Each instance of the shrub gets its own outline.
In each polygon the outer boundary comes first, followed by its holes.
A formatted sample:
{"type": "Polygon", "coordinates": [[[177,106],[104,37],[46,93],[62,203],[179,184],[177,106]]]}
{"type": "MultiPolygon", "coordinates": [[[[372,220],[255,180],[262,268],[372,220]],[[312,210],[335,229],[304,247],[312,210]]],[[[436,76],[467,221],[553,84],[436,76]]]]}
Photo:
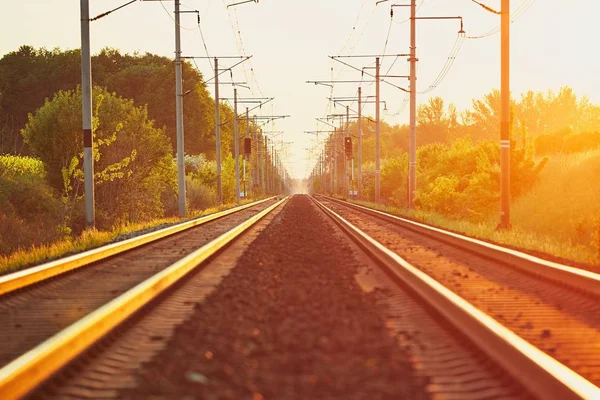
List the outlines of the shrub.
{"type": "MultiPolygon", "coordinates": [[[[155,128],[148,117],[145,107],[135,107],[131,100],[124,99],[97,86],[93,91],[94,170],[97,223],[98,228],[106,228],[116,223],[143,221],[164,216],[166,209],[162,201],[172,197],[176,191],[176,167],[172,160],[170,143],[163,130],[155,128]]],[[[33,154],[43,161],[47,169],[48,182],[56,190],[61,192],[66,204],[75,206],[67,208],[73,213],[67,216],[76,229],[83,228],[81,209],[77,204],[83,197],[83,178],[82,159],[83,141],[81,131],[81,93],[79,89],[75,91],[59,91],[33,115],[29,114],[29,120],[22,133],[33,154]]]]}
{"type": "Polygon", "coordinates": [[[186,176],[186,194],[189,208],[196,210],[203,210],[215,206],[217,203],[216,191],[202,184],[200,180],[190,175],[186,176]]]}
{"type": "Polygon", "coordinates": [[[0,160],[0,254],[7,254],[20,248],[24,248],[41,243],[45,243],[61,237],[71,232],[62,225],[64,213],[64,209],[56,191],[45,182],[45,172],[42,163],[38,160],[28,157],[1,155],[0,160]]]}

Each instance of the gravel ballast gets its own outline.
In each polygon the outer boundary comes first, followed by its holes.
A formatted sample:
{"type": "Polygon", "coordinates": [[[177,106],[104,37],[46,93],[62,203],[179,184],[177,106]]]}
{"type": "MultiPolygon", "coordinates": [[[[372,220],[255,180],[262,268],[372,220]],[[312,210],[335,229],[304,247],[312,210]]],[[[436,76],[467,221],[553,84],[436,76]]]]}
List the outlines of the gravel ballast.
{"type": "Polygon", "coordinates": [[[136,378],[137,387],[122,392],[120,397],[129,398],[228,399],[414,399],[426,398],[423,379],[415,376],[405,354],[386,326],[373,294],[364,293],[354,278],[360,267],[342,236],[333,232],[336,228],[316,207],[307,196],[294,196],[244,253],[237,265],[210,296],[197,306],[191,317],[179,327],[164,350],[140,369],[136,378]]]}

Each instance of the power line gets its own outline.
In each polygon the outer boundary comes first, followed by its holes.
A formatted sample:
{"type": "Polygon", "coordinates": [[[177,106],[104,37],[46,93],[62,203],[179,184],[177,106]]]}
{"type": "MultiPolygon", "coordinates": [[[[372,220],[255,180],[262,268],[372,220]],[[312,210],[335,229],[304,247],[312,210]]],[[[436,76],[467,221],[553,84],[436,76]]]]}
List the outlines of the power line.
{"type": "Polygon", "coordinates": [[[132,0],[120,6],[109,11],[103,13],[93,18],[89,19],[90,22],[93,21],[97,20],[106,16],[112,13],[129,5],[139,0],[132,0]]]}
{"type": "Polygon", "coordinates": [[[364,3],[365,2],[361,3],[361,6],[357,15],[357,17],[354,23],[351,31],[343,47],[342,46],[341,54],[345,50],[355,32],[356,32],[356,28],[360,19],[362,12],[364,8],[364,3]]]}
{"type": "MultiPolygon", "coordinates": [[[[410,17],[408,18],[398,22],[395,22],[396,24],[401,25],[409,21],[410,21],[411,18],[410,17]]],[[[421,7],[425,2],[425,0],[422,0],[418,6],[417,7],[415,13],[418,12],[421,7]]]]}
{"type": "MultiPolygon", "coordinates": [[[[512,14],[511,19],[511,23],[513,23],[525,13],[531,6],[535,0],[523,0],[520,4],[515,10],[512,14]]],[[[500,24],[498,26],[482,34],[471,36],[466,36],[466,39],[480,39],[489,37],[496,34],[500,32],[500,24]]]]}
{"type": "Polygon", "coordinates": [[[474,3],[480,6],[486,10],[492,13],[497,15],[501,15],[501,12],[497,11],[486,5],[476,0],[470,0],[474,3]]]}
{"type": "Polygon", "coordinates": [[[210,62],[210,57],[206,42],[202,31],[200,21],[200,16],[198,19],[198,28],[201,38],[206,54],[208,58],[207,63],[208,61],[210,66],[212,69],[212,66],[210,62]]]}
{"type": "Polygon", "coordinates": [[[390,19],[387,35],[382,53],[384,57],[385,57],[388,44],[391,32],[393,19],[393,14],[392,12],[390,19]]]}
{"type": "Polygon", "coordinates": [[[446,62],[437,76],[429,87],[423,91],[416,92],[420,94],[425,94],[430,92],[439,86],[439,85],[445,78],[449,72],[453,65],[465,39],[464,33],[459,33],[454,44],[449,56],[447,58],[446,62]]]}
{"type": "Polygon", "coordinates": [[[159,2],[164,10],[171,20],[175,22],[178,27],[185,30],[192,31],[196,29],[196,27],[192,28],[187,28],[178,23],[175,18],[172,17],[170,13],[164,5],[162,0],[159,1],[159,2]]]}

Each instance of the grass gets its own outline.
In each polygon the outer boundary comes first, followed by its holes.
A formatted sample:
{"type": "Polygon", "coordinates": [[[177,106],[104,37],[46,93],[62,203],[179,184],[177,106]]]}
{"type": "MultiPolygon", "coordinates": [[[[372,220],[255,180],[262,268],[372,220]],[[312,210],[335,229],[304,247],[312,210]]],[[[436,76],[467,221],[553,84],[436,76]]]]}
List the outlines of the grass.
{"type": "Polygon", "coordinates": [[[566,243],[549,234],[537,231],[530,231],[514,225],[510,231],[496,231],[497,221],[490,221],[482,223],[476,223],[451,219],[437,213],[418,211],[412,212],[405,210],[370,202],[360,201],[351,201],[354,203],[385,212],[465,235],[495,243],[525,250],[536,251],[568,260],[586,264],[596,264],[600,261],[594,250],[588,246],[580,244],[566,243]]]}
{"type": "Polygon", "coordinates": [[[413,212],[370,202],[356,201],[356,203],[473,237],[508,246],[547,254],[575,262],[594,265],[600,265],[600,181],[600,150],[568,155],[558,155],[551,158],[541,174],[539,183],[527,194],[519,198],[513,203],[511,213],[512,230],[506,231],[497,231],[498,217],[494,216],[482,223],[454,220],[437,213],[417,210],[413,212]]]}
{"type": "Polygon", "coordinates": [[[246,204],[256,200],[249,199],[235,203],[227,204],[202,210],[192,210],[187,218],[180,218],[176,217],[159,219],[142,223],[130,223],[113,227],[110,231],[88,230],[76,237],[69,237],[59,241],[45,245],[37,246],[26,249],[20,249],[13,253],[5,256],[0,256],[0,276],[9,273],[56,259],[102,246],[106,244],[141,234],[154,230],[225,210],[237,206],[246,204]]]}

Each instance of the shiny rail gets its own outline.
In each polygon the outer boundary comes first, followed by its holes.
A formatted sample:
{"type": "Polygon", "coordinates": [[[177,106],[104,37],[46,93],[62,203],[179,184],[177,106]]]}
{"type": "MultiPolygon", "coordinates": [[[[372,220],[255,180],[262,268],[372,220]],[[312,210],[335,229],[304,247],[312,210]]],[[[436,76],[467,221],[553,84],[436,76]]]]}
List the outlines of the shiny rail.
{"type": "Polygon", "coordinates": [[[317,196],[325,199],[389,222],[411,231],[451,245],[492,260],[521,270],[537,277],[555,282],[595,296],[600,296],[600,274],[547,260],[519,251],[507,248],[494,244],[400,217],[387,213],[327,196],[317,196]]]}
{"type": "Polygon", "coordinates": [[[69,362],[89,348],[101,338],[123,322],[208,259],[227,246],[272,211],[287,201],[286,197],[190,254],[99,308],[0,369],[0,399],[18,398],[25,395],[69,362]]]}
{"type": "Polygon", "coordinates": [[[0,296],[14,291],[46,280],[64,273],[119,254],[193,228],[232,214],[271,200],[273,197],[261,200],[188,221],[125,240],[106,245],[101,247],[49,262],[0,277],[0,296]]]}
{"type": "Polygon", "coordinates": [[[538,398],[583,399],[600,399],[600,389],[586,379],[529,343],[414,266],[369,236],[313,197],[314,202],[395,281],[410,289],[418,298],[431,307],[473,343],[493,361],[538,398]]]}

